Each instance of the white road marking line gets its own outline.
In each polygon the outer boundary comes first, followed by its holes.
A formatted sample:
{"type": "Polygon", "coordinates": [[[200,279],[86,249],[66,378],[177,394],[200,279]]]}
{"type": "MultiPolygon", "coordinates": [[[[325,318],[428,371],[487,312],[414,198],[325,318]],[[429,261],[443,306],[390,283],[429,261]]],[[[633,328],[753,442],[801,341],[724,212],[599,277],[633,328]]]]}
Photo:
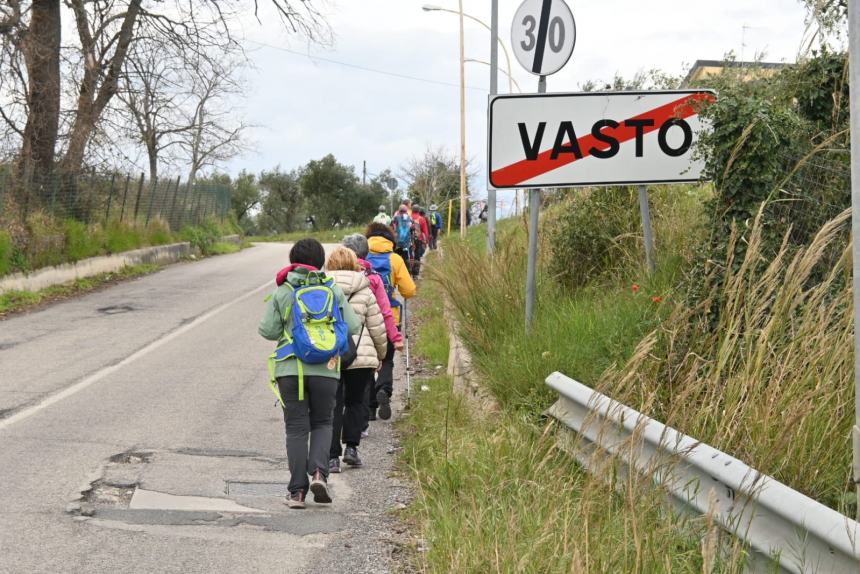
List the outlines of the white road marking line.
{"type": "Polygon", "coordinates": [[[230,307],[264,290],[273,288],[272,281],[267,281],[266,283],[236,298],[213,309],[162,337],[148,344],[114,365],[106,366],[76,383],[58,392],[47,397],[35,405],[21,410],[7,418],[0,420],[0,431],[30,417],[38,412],[55,404],[73,395],[156,350],[230,307]]]}

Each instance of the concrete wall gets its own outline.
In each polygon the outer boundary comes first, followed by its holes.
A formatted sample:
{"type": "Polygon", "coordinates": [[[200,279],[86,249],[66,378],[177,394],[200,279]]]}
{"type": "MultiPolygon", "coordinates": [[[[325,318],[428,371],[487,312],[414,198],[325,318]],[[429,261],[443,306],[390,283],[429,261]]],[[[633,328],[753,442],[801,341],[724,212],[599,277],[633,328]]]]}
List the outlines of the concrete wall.
{"type": "Polygon", "coordinates": [[[145,248],[116,254],[85,259],[77,262],[39,269],[29,274],[19,273],[0,278],[0,293],[15,290],[37,291],[52,286],[104,273],[115,272],[126,266],[153,263],[171,263],[194,253],[189,242],[172,244],[145,248]]]}

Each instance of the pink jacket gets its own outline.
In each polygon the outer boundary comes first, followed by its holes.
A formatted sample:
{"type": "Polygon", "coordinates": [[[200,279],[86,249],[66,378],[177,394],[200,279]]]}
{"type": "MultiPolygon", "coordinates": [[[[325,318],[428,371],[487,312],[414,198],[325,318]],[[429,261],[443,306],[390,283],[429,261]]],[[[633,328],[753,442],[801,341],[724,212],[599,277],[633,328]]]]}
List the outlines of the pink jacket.
{"type": "MultiPolygon", "coordinates": [[[[370,283],[370,287],[376,299],[383,316],[388,338],[393,344],[402,341],[402,336],[397,327],[393,316],[389,299],[384,286],[382,278],[377,273],[369,273],[367,276],[370,283]]],[[[360,265],[364,268],[366,272],[372,269],[371,263],[362,259],[358,259],[360,265]]]]}

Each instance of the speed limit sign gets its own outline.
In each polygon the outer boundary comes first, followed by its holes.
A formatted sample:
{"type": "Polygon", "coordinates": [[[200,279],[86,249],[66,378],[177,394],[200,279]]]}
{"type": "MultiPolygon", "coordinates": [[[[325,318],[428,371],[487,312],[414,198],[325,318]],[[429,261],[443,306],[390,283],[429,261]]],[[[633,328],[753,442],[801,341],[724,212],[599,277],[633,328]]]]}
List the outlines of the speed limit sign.
{"type": "Polygon", "coordinates": [[[563,0],[525,0],[520,6],[515,15],[512,28],[512,46],[517,59],[525,69],[534,74],[543,76],[558,72],[568,61],[574,49],[576,38],[576,28],[572,12],[563,0]]]}

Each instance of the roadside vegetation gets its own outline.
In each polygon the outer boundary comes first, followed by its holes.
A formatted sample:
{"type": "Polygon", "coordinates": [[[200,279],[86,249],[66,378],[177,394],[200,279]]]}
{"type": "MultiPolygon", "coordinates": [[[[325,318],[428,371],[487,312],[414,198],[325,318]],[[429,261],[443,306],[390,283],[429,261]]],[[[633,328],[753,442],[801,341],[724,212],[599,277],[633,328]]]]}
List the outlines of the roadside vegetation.
{"type": "Polygon", "coordinates": [[[850,432],[854,406],[851,277],[849,246],[846,61],[844,54],[823,53],[768,77],[724,75],[715,79],[721,99],[705,111],[716,127],[700,148],[713,184],[649,188],[657,250],[657,272],[647,273],[635,189],[563,190],[545,197],[541,223],[538,295],[535,321],[527,337],[523,331],[527,220],[520,218],[500,222],[496,256],[486,256],[484,229],[472,229],[467,240],[445,239],[445,257],[429,267],[422,294],[439,288],[449,301],[482,382],[500,404],[498,413],[477,412],[452,391],[448,378],[431,379],[409,419],[406,459],[421,486],[414,510],[428,544],[424,563],[428,572],[545,571],[742,571],[746,553],[732,538],[722,537],[718,548],[710,519],[685,520],[670,512],[648,478],[628,476],[620,489],[617,474],[592,479],[556,446],[555,428],[540,417],[555,399],[543,380],[557,370],[735,457],[850,517],[857,511],[852,481],[850,432]]]}
{"type": "Polygon", "coordinates": [[[325,229],[296,231],[271,235],[256,235],[248,237],[247,240],[251,242],[294,242],[300,239],[308,237],[316,239],[322,243],[338,243],[347,235],[358,233],[364,233],[365,227],[353,226],[355,227],[347,227],[331,229],[325,229]]]}
{"type": "MultiPolygon", "coordinates": [[[[717,530],[708,518],[690,520],[665,508],[661,494],[638,476],[620,477],[605,481],[590,476],[558,444],[556,427],[539,422],[537,415],[502,400],[498,411],[487,412],[453,390],[450,377],[437,376],[414,383],[430,390],[415,393],[409,416],[402,423],[404,451],[401,460],[418,485],[418,496],[408,512],[417,524],[423,550],[417,558],[423,571],[435,573],[534,572],[739,572],[745,555],[738,543],[717,548],[717,530]],[[619,478],[628,478],[627,486],[621,488],[619,478]]],[[[422,286],[416,353],[427,365],[446,365],[448,344],[442,313],[443,283],[425,280],[422,286]]],[[[482,361],[481,373],[500,373],[517,362],[514,357],[494,356],[500,367],[489,370],[482,361]]],[[[452,270],[456,246],[448,247],[445,262],[435,262],[435,269],[452,270]]],[[[611,334],[610,320],[590,330],[592,335],[611,334]]]]}
{"type": "Polygon", "coordinates": [[[29,272],[43,267],[78,261],[82,259],[182,241],[189,241],[204,255],[234,252],[239,247],[219,242],[220,237],[239,233],[238,227],[229,220],[210,219],[199,225],[187,226],[177,232],[172,231],[165,220],[154,218],[147,227],[141,223],[110,221],[105,225],[100,223],[88,224],[72,219],[60,219],[43,212],[33,212],[23,221],[6,221],[0,231],[0,277],[6,274],[20,271],[29,272]]]}

